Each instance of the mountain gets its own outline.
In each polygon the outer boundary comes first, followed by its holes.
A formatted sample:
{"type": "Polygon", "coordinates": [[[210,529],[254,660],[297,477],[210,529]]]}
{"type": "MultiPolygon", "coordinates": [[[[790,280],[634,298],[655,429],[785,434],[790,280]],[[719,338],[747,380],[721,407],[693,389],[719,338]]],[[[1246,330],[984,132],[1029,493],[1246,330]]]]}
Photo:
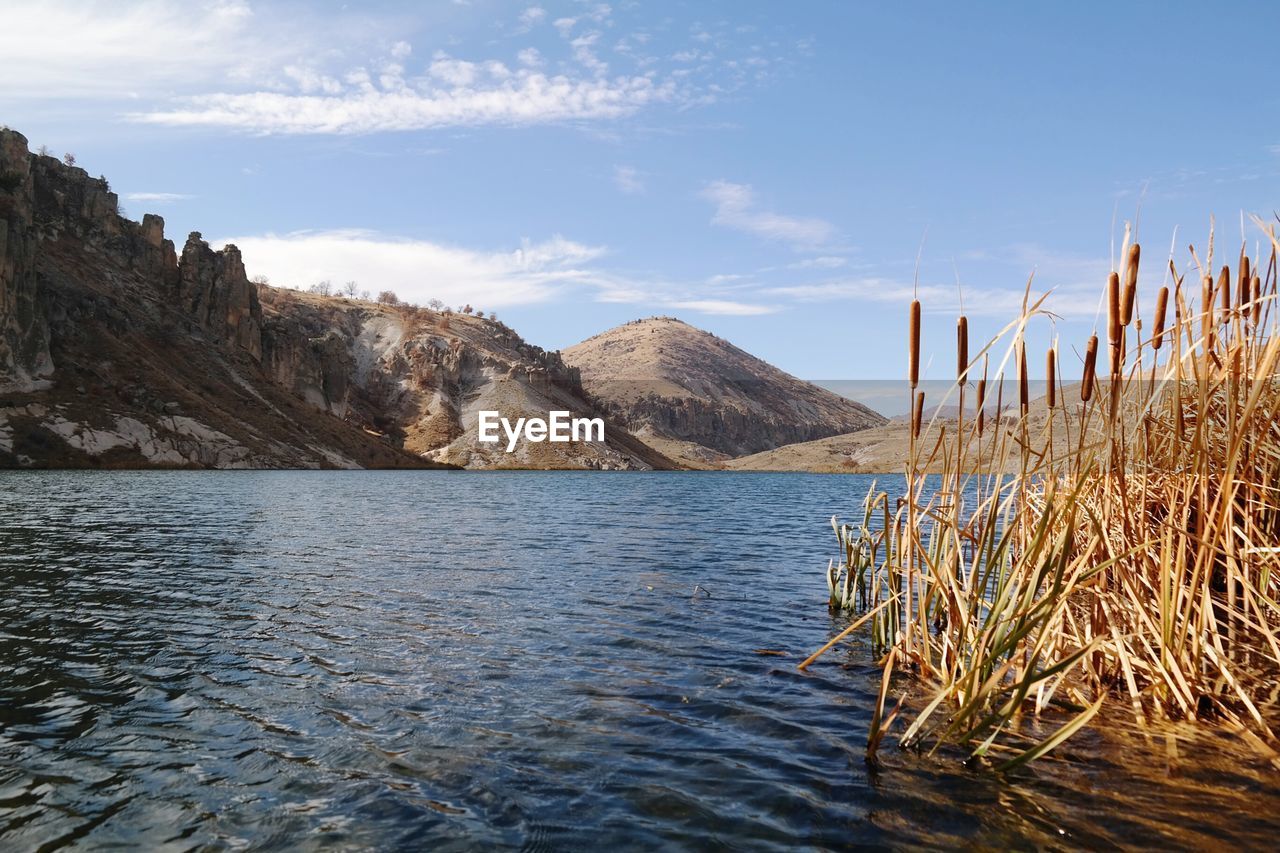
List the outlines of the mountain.
{"type": "Polygon", "coordinates": [[[712,334],[670,317],[655,317],[624,324],[568,348],[563,354],[565,361],[580,371],[584,387],[615,419],[648,444],[693,467],[713,467],[724,460],[801,442],[878,426],[886,422],[884,417],[864,406],[788,374],[712,334]]]}
{"type": "Polygon", "coordinates": [[[124,218],[106,180],[47,156],[30,153],[22,135],[0,128],[0,467],[424,467],[663,468],[675,464],[611,423],[603,443],[525,444],[514,454],[475,441],[476,411],[494,408],[511,418],[561,409],[585,416],[601,414],[582,388],[577,371],[491,319],[297,293],[251,282],[236,246],[215,250],[197,233],[190,234],[180,254],[164,234],[163,219],[149,214],[139,223],[124,218]]]}

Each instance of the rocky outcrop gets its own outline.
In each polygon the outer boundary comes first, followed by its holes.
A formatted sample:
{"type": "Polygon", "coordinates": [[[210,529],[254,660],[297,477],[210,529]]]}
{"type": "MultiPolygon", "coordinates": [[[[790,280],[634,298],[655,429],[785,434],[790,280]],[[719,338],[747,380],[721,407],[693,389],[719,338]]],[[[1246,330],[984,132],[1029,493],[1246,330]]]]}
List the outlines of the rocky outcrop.
{"type": "Polygon", "coordinates": [[[249,280],[238,247],[229,244],[220,251],[213,251],[199,232],[191,232],[178,263],[178,295],[183,311],[195,319],[198,324],[217,339],[244,349],[256,360],[262,360],[262,312],[256,288],[249,280]]]}
{"type": "Polygon", "coordinates": [[[390,307],[264,288],[264,367],[275,381],[311,404],[388,438],[408,451],[439,462],[474,468],[516,467],[539,468],[637,469],[672,467],[673,463],[615,424],[606,430],[606,441],[532,445],[523,443],[515,452],[477,441],[477,412],[488,408],[513,419],[526,416],[546,417],[550,410],[565,410],[584,417],[603,414],[584,394],[580,374],[557,354],[529,344],[508,328],[491,320],[406,306],[390,307]]]}
{"type": "Polygon", "coordinates": [[[38,298],[38,281],[35,263],[38,239],[34,219],[34,183],[26,139],[16,132],[0,129],[0,389],[30,389],[54,370],[49,352],[48,329],[38,298]]]}

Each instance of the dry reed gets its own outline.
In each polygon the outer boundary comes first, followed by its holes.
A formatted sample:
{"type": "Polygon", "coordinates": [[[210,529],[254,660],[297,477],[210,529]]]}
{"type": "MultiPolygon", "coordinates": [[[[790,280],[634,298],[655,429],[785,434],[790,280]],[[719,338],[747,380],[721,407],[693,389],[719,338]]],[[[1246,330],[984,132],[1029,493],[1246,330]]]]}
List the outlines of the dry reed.
{"type": "MultiPolygon", "coordinates": [[[[867,743],[870,762],[899,716],[910,719],[900,739],[904,746],[937,748],[950,743],[1008,769],[1040,757],[1086,726],[1106,703],[1127,709],[1142,728],[1164,718],[1227,724],[1280,767],[1280,751],[1259,696],[1280,668],[1280,353],[1277,317],[1276,237],[1274,227],[1265,229],[1272,250],[1265,266],[1241,253],[1236,306],[1229,303],[1230,270],[1213,280],[1191,253],[1202,285],[1198,310],[1190,306],[1179,275],[1157,295],[1152,338],[1124,342],[1137,300],[1139,248],[1128,250],[1123,294],[1117,272],[1107,282],[1110,394],[1094,395],[1098,337],[1088,339],[1079,402],[1051,410],[1042,427],[1029,415],[1025,345],[1026,326],[1046,313],[1037,301],[978,355],[984,358],[1002,345],[1017,364],[1020,418],[994,421],[983,467],[972,466],[967,450],[983,429],[988,377],[979,382],[975,422],[924,446],[912,440],[904,499],[892,505],[886,492],[868,494],[862,528],[839,527],[848,578],[857,573],[859,594],[845,597],[845,605],[866,610],[883,678],[867,743]],[[1043,715],[1057,722],[1053,735],[1036,740],[1023,732],[1026,720],[1043,715]],[[1067,454],[1053,451],[1054,421],[1065,424],[1073,447],[1067,454]],[[942,476],[930,481],[922,472],[941,463],[942,476]],[[894,709],[888,704],[894,691],[904,693],[894,709]]],[[[919,384],[919,302],[911,303],[909,374],[913,391],[912,433],[918,436],[924,409],[919,384]]],[[[1057,403],[1058,355],[1048,351],[1046,402],[1057,403]]],[[[971,369],[964,334],[957,340],[960,377],[971,369]]]]}

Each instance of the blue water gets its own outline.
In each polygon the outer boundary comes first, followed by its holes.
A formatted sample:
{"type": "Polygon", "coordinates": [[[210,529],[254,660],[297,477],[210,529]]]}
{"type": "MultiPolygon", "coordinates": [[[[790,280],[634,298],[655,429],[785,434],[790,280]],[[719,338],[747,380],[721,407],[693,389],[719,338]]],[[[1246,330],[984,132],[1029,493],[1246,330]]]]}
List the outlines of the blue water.
{"type": "Polygon", "coordinates": [[[862,757],[879,675],[871,651],[859,639],[802,675],[794,665],[848,622],[826,612],[823,570],[834,551],[829,516],[854,516],[870,478],[787,474],[455,472],[0,472],[0,849],[122,846],[149,848],[534,849],[919,846],[1062,846],[1260,844],[1278,828],[1276,773],[1230,760],[1230,736],[1209,736],[1199,761],[1185,744],[1180,765],[1168,764],[1165,747],[1090,733],[1053,760],[1009,780],[965,768],[954,755],[920,756],[886,746],[884,769],[871,773],[862,757]]]}

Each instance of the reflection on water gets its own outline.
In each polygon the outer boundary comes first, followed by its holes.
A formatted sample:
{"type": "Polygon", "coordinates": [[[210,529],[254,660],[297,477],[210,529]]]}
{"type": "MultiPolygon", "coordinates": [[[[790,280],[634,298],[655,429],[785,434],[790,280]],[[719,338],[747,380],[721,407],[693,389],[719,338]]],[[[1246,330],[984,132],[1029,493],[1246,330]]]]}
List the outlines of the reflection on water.
{"type": "Polygon", "coordinates": [[[1182,742],[1174,760],[1163,742],[1090,734],[1051,761],[1004,782],[944,759],[885,750],[886,768],[871,776],[861,758],[878,676],[866,648],[855,646],[800,675],[793,665],[842,626],[826,613],[822,569],[832,551],[828,515],[853,514],[868,484],[860,477],[777,475],[363,472],[0,473],[0,848],[29,849],[79,842],[150,847],[597,847],[612,840],[633,847],[936,845],[1262,845],[1275,836],[1277,777],[1247,762],[1227,733],[1182,742]]]}

